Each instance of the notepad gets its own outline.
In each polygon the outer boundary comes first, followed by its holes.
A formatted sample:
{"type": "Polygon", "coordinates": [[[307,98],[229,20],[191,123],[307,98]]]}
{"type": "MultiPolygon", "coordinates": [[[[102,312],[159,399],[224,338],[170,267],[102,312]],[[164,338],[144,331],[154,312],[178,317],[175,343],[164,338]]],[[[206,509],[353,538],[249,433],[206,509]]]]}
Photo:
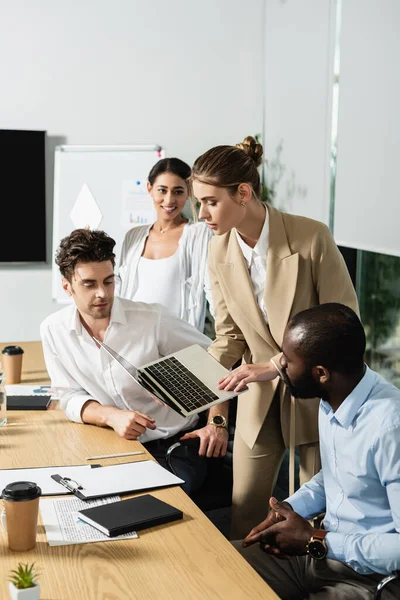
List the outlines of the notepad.
{"type": "Polygon", "coordinates": [[[178,520],[183,518],[183,512],[149,494],[137,497],[78,511],[79,518],[91,525],[106,535],[112,537],[178,520]]]}
{"type": "Polygon", "coordinates": [[[106,466],[99,469],[93,469],[74,477],[65,470],[61,479],[56,467],[51,477],[58,482],[61,490],[65,484],[80,500],[86,500],[118,494],[128,493],[136,491],[181,484],[185,482],[152,460],[145,460],[115,465],[106,466]],[[64,483],[59,480],[64,478],[64,483]]]}
{"type": "Polygon", "coordinates": [[[7,410],[46,410],[49,406],[51,402],[51,395],[41,395],[11,395],[7,396],[7,410]]]}

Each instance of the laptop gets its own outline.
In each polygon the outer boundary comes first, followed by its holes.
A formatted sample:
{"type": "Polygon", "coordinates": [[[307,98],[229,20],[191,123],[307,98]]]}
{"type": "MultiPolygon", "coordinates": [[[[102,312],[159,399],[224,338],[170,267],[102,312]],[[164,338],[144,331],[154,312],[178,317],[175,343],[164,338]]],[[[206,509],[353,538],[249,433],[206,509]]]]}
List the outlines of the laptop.
{"type": "MultiPolygon", "coordinates": [[[[132,365],[106,344],[96,339],[95,341],[114,359],[118,362],[133,379],[153,397],[164,403],[184,417],[190,416],[206,410],[215,405],[226,401],[238,395],[238,393],[222,391],[217,388],[217,382],[229,372],[205,350],[200,345],[193,345],[162,358],[137,368],[132,365]]],[[[245,392],[247,388],[240,391],[239,394],[245,392]]]]}

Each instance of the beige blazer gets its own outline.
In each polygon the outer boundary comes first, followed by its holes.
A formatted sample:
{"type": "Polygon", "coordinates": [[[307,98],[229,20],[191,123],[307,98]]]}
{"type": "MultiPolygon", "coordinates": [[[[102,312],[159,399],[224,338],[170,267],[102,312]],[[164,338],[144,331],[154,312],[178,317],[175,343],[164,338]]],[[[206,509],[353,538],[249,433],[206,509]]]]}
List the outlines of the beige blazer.
{"type": "MultiPolygon", "coordinates": [[[[247,266],[234,231],[212,238],[209,249],[209,268],[211,288],[214,303],[216,338],[208,352],[229,369],[240,359],[247,363],[264,363],[280,353],[284,330],[290,318],[298,312],[319,304],[330,302],[339,302],[349,306],[358,313],[358,301],[346,265],[327,226],[317,221],[281,212],[268,205],[269,219],[269,241],[265,295],[265,302],[268,318],[267,324],[257,304],[247,266]]],[[[281,426],[285,444],[289,448],[290,406],[290,396],[285,385],[278,378],[271,382],[251,383],[248,391],[238,397],[237,430],[249,447],[253,448],[278,386],[281,404],[281,426]]],[[[318,399],[296,399],[295,445],[318,441],[318,399]]]]}

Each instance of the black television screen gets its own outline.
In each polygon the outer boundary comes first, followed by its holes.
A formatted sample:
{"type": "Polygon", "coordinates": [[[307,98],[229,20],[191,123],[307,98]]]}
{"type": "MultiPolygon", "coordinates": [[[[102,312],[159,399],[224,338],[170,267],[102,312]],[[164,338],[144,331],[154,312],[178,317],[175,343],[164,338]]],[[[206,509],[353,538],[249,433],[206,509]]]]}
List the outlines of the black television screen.
{"type": "Polygon", "coordinates": [[[0,189],[2,224],[0,238],[0,263],[46,262],[46,209],[45,186],[45,131],[0,130],[0,189]]]}

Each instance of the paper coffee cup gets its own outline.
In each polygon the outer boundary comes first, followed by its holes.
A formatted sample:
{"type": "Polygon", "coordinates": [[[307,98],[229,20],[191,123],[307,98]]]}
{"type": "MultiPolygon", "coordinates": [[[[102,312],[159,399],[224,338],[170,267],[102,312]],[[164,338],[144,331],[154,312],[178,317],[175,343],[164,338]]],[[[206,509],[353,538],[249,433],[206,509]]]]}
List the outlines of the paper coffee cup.
{"type": "Polygon", "coordinates": [[[39,501],[41,494],[41,489],[36,483],[24,481],[19,481],[8,484],[2,491],[2,496],[5,512],[5,517],[9,549],[15,551],[27,551],[32,549],[36,546],[37,523],[38,519],[39,501]]]}
{"type": "Polygon", "coordinates": [[[20,346],[6,346],[2,351],[2,358],[3,370],[5,374],[7,384],[13,384],[20,383],[21,379],[22,364],[22,360],[24,351],[20,346]]]}

